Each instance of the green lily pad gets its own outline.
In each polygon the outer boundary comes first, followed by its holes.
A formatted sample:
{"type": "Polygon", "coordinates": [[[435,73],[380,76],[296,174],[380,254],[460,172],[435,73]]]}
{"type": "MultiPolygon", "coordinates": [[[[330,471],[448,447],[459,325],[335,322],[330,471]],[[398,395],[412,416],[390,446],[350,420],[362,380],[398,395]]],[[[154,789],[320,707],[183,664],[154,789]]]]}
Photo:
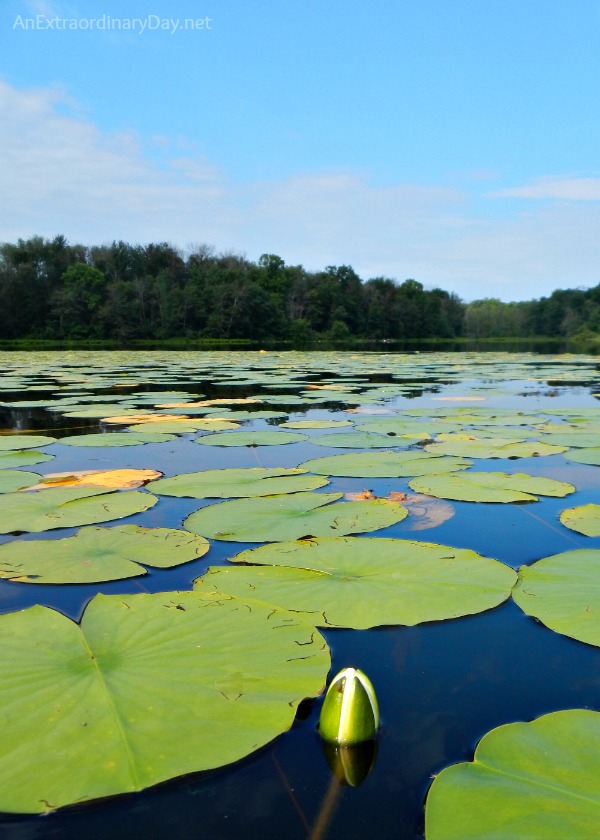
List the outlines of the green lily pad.
{"type": "Polygon", "coordinates": [[[149,423],[136,423],[128,426],[129,432],[136,437],[144,436],[149,433],[154,434],[167,434],[171,436],[170,439],[175,439],[176,434],[182,434],[195,433],[203,427],[203,421],[190,419],[190,421],[178,421],[168,420],[149,423]]]}
{"type": "Polygon", "coordinates": [[[318,474],[333,476],[364,477],[403,477],[464,470],[471,466],[472,462],[459,458],[432,455],[417,451],[408,452],[380,452],[350,453],[309,460],[298,465],[302,468],[318,474]]]}
{"type": "Polygon", "coordinates": [[[169,568],[189,562],[205,555],[209,548],[207,540],[184,531],[164,528],[144,528],[133,525],[111,527],[83,527],[73,536],[55,540],[40,540],[16,541],[0,545],[0,577],[30,583],[84,583],[114,580],[147,574],[142,565],[160,568],[169,568]]]}
{"type": "Polygon", "coordinates": [[[600,536],[600,505],[590,503],[586,505],[572,508],[562,511],[560,515],[560,520],[566,527],[590,537],[600,536]]]}
{"type": "Polygon", "coordinates": [[[362,533],[387,527],[400,521],[407,516],[407,511],[400,504],[383,499],[331,504],[342,497],[341,493],[326,494],[305,492],[229,501],[207,506],[190,515],[184,522],[184,527],[194,533],[219,540],[245,542],[259,542],[293,540],[309,537],[338,536],[355,533],[362,533]]]}
{"type": "Polygon", "coordinates": [[[316,419],[314,420],[305,420],[287,421],[281,424],[281,427],[300,429],[313,429],[336,428],[348,426],[352,426],[352,421],[348,420],[338,420],[316,419]]]}
{"type": "Polygon", "coordinates": [[[565,453],[563,457],[567,460],[572,462],[589,465],[600,466],[600,447],[591,447],[574,450],[571,450],[565,453]]]}
{"type": "Polygon", "coordinates": [[[429,444],[424,448],[431,453],[477,458],[516,458],[540,456],[558,454],[567,450],[568,446],[560,446],[532,441],[524,441],[512,439],[494,438],[465,439],[463,436],[457,435],[435,443],[429,444]]]}
{"type": "Polygon", "coordinates": [[[12,493],[26,487],[35,485],[41,481],[41,475],[35,473],[16,470],[0,470],[0,493],[12,493]]]}
{"type": "Polygon", "coordinates": [[[199,498],[231,498],[265,496],[313,490],[330,483],[325,478],[308,475],[307,471],[296,468],[232,468],[180,474],[170,478],[160,479],[150,483],[149,490],[160,495],[199,498]]]}
{"type": "Polygon", "coordinates": [[[0,453],[0,469],[12,469],[24,466],[29,466],[53,460],[54,456],[34,450],[17,450],[0,453]]]}
{"type": "Polygon", "coordinates": [[[376,448],[391,448],[403,446],[407,447],[416,441],[414,436],[372,434],[368,432],[357,432],[333,433],[311,438],[311,443],[322,446],[349,448],[371,449],[376,448]]]}
{"type": "Polygon", "coordinates": [[[230,596],[192,592],[174,592],[154,594],[96,596],[86,608],[80,626],[54,610],[39,606],[0,617],[2,691],[0,695],[0,810],[6,812],[39,813],[86,800],[140,790],[180,775],[230,764],[256,750],[290,727],[299,701],[322,691],[330,663],[328,647],[317,629],[292,615],[257,602],[243,602],[230,596]]]}
{"type": "Polygon", "coordinates": [[[426,801],[426,840],[509,840],[576,840],[595,840],[598,835],[598,816],[600,812],[600,791],[598,785],[600,770],[600,714],[594,711],[576,709],[550,713],[528,723],[512,723],[498,727],[483,737],[476,749],[473,762],[456,764],[445,769],[435,777],[426,801]]]}
{"type": "Polygon", "coordinates": [[[65,445],[77,447],[99,447],[132,446],[153,442],[162,442],[175,439],[175,435],[160,433],[157,431],[150,432],[120,432],[92,433],[74,436],[68,436],[60,439],[60,443],[65,445]]]}
{"type": "Polygon", "coordinates": [[[289,444],[308,439],[305,434],[276,431],[241,431],[239,432],[227,432],[211,434],[198,438],[195,442],[200,444],[212,446],[250,446],[252,447],[289,444]]]}
{"type": "Polygon", "coordinates": [[[558,497],[563,497],[575,491],[575,487],[571,484],[548,478],[531,476],[523,473],[479,472],[471,471],[466,473],[456,473],[413,478],[408,482],[410,487],[417,492],[439,497],[462,501],[485,502],[493,502],[538,501],[538,495],[558,497]]]}
{"type": "Polygon", "coordinates": [[[0,436],[0,452],[6,452],[16,450],[23,450],[40,448],[51,444],[57,442],[57,439],[53,437],[40,435],[25,435],[16,434],[12,435],[4,435],[0,436]]]}
{"type": "Polygon", "coordinates": [[[135,491],[107,493],[105,488],[83,487],[73,488],[52,488],[39,491],[8,493],[0,496],[0,533],[9,533],[18,531],[37,532],[58,528],[73,527],[119,519],[144,511],[152,507],[158,501],[156,497],[146,492],[135,491]]]}
{"type": "Polygon", "coordinates": [[[256,564],[234,568],[211,567],[206,574],[195,581],[195,586],[227,592],[242,597],[254,597],[300,613],[317,625],[363,629],[383,625],[413,625],[427,621],[436,621],[479,612],[496,606],[507,599],[516,580],[516,573],[506,565],[467,550],[429,543],[395,539],[341,537],[280,543],[242,552],[231,559],[233,563],[256,564]]]}
{"type": "Polygon", "coordinates": [[[580,549],[565,552],[541,559],[529,566],[523,566],[519,571],[519,580],[512,597],[524,612],[537,618],[554,631],[596,646],[600,646],[600,550],[580,549]]]}

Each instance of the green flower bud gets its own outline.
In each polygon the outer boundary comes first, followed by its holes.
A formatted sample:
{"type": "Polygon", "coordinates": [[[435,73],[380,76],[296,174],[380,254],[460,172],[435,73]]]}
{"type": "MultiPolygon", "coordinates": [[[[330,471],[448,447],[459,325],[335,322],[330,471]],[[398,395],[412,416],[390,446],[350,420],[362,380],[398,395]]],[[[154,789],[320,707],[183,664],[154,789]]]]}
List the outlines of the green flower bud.
{"type": "Polygon", "coordinates": [[[345,745],[358,743],[374,738],[379,726],[379,711],[375,692],[371,682],[362,671],[352,668],[346,668],[333,679],[326,694],[321,712],[319,727],[321,736],[327,741],[345,745]]]}

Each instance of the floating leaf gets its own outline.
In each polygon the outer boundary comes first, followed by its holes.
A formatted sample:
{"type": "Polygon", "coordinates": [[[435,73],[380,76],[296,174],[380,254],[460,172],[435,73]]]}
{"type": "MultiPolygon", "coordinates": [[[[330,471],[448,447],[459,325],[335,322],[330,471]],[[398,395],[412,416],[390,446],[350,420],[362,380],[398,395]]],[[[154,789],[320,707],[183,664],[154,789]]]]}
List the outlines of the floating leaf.
{"type": "Polygon", "coordinates": [[[384,448],[391,448],[403,446],[408,446],[414,443],[414,436],[410,435],[383,435],[357,431],[357,432],[334,433],[311,438],[311,443],[322,446],[327,446],[345,448],[359,448],[363,449],[384,448]]]}
{"type": "Polygon", "coordinates": [[[308,475],[306,471],[296,468],[234,468],[182,474],[154,482],[150,489],[159,495],[200,498],[230,498],[263,496],[313,490],[326,485],[329,480],[319,477],[308,475]]]}
{"type": "Polygon", "coordinates": [[[140,424],[163,423],[167,421],[174,424],[179,422],[186,423],[193,423],[189,417],[185,415],[178,416],[168,415],[157,412],[155,413],[140,414],[132,413],[101,418],[100,422],[107,424],[123,425],[140,424]]]}
{"type": "Polygon", "coordinates": [[[259,446],[280,445],[293,443],[308,439],[306,435],[298,433],[292,433],[276,431],[244,431],[242,432],[229,432],[217,433],[198,438],[195,442],[200,444],[214,446],[250,446],[254,447],[259,446]]]}
{"type": "Polygon", "coordinates": [[[100,797],[140,790],[174,777],[231,763],[258,749],[291,726],[299,700],[321,692],[330,663],[326,642],[315,628],[294,616],[265,605],[212,594],[175,592],[155,594],[96,596],[87,607],[80,626],[54,610],[39,606],[0,617],[0,672],[2,676],[0,711],[2,752],[0,758],[0,811],[38,813],[100,797]]]}
{"type": "Polygon", "coordinates": [[[31,435],[11,434],[0,436],[0,452],[6,452],[14,450],[23,450],[39,448],[55,443],[57,439],[53,437],[40,435],[31,435]]]}
{"type": "Polygon", "coordinates": [[[148,493],[140,491],[114,492],[107,493],[105,488],[77,487],[75,488],[57,488],[49,492],[44,491],[8,493],[0,496],[0,533],[9,533],[17,531],[39,532],[57,528],[71,527],[120,519],[149,509],[158,501],[156,497],[148,493]]]}
{"type": "MultiPolygon", "coordinates": [[[[175,439],[174,435],[166,434],[162,434],[155,431],[146,433],[121,432],[93,433],[75,436],[68,436],[60,439],[60,443],[65,445],[79,447],[100,447],[129,446],[140,445],[151,442],[162,442],[175,439]]],[[[153,430],[155,430],[157,424],[153,424],[153,430]]]]}
{"type": "Polygon", "coordinates": [[[467,469],[473,463],[459,458],[435,456],[420,451],[401,452],[351,453],[309,460],[298,466],[317,474],[356,477],[402,477],[454,471],[467,469]]]}
{"type": "Polygon", "coordinates": [[[590,644],[600,646],[600,550],[580,549],[565,552],[541,559],[529,566],[523,566],[519,571],[519,580],[512,597],[525,613],[536,617],[552,630],[590,644]]]}
{"type": "Polygon", "coordinates": [[[16,541],[0,545],[0,577],[31,583],[84,583],[114,580],[142,575],[147,572],[140,564],[160,568],[171,568],[194,560],[206,554],[209,548],[208,540],[185,531],[165,528],[144,528],[133,525],[111,527],[83,527],[73,536],[55,540],[40,540],[16,541]]]}
{"type": "Polygon", "coordinates": [[[362,533],[387,527],[400,521],[407,516],[407,511],[397,503],[381,500],[331,504],[341,497],[341,493],[324,494],[305,492],[229,501],[207,506],[192,514],[185,520],[184,527],[194,533],[220,540],[246,542],[278,541],[299,539],[308,537],[335,536],[353,533],[362,533]]]}
{"type": "Polygon", "coordinates": [[[409,481],[409,486],[418,492],[438,497],[462,501],[493,502],[538,501],[538,495],[560,497],[565,496],[575,491],[575,486],[554,479],[532,476],[523,473],[479,472],[471,471],[467,473],[436,475],[414,478],[409,481]]]}
{"type": "Polygon", "coordinates": [[[359,538],[343,537],[279,543],[241,552],[231,560],[238,563],[259,564],[231,568],[213,567],[194,583],[203,589],[212,588],[240,596],[251,596],[302,613],[317,625],[348,627],[362,629],[382,625],[410,625],[476,613],[494,607],[508,598],[517,574],[505,565],[469,550],[422,542],[381,538],[359,538]]]}
{"type": "Polygon", "coordinates": [[[429,444],[424,448],[429,452],[435,454],[442,454],[476,458],[516,458],[542,456],[556,454],[566,451],[568,447],[537,442],[498,438],[482,438],[466,439],[460,435],[449,435],[446,439],[435,443],[429,444]]]}
{"type": "Polygon", "coordinates": [[[0,469],[12,469],[24,466],[29,466],[53,460],[54,456],[34,450],[14,450],[16,451],[0,452],[0,469]]]}
{"type": "Polygon", "coordinates": [[[590,503],[586,505],[563,510],[560,515],[560,520],[566,527],[590,537],[600,536],[600,505],[590,503]]]}
{"type": "Polygon", "coordinates": [[[85,470],[70,472],[46,474],[40,484],[26,488],[30,490],[34,490],[73,486],[90,486],[117,489],[134,489],[162,476],[161,472],[149,469],[116,469],[107,471],[95,470],[85,470]]]}
{"type": "Polygon", "coordinates": [[[564,454],[564,458],[569,461],[583,464],[600,466],[600,447],[595,447],[593,448],[586,448],[575,450],[576,451],[570,450],[564,454]]]}
{"type": "Polygon", "coordinates": [[[40,481],[41,477],[39,474],[17,470],[5,470],[0,470],[0,493],[10,493],[15,492],[21,489],[35,484],[40,481]]]}
{"type": "Polygon", "coordinates": [[[522,840],[594,840],[598,835],[600,752],[600,713],[576,708],[552,713],[527,723],[511,723],[492,730],[478,743],[473,762],[451,765],[435,777],[426,801],[426,840],[492,840],[511,838],[522,840]]]}
{"type": "Polygon", "coordinates": [[[301,429],[318,429],[343,427],[352,425],[352,421],[348,420],[343,420],[316,419],[312,420],[306,420],[288,421],[281,424],[281,427],[301,429]]]}

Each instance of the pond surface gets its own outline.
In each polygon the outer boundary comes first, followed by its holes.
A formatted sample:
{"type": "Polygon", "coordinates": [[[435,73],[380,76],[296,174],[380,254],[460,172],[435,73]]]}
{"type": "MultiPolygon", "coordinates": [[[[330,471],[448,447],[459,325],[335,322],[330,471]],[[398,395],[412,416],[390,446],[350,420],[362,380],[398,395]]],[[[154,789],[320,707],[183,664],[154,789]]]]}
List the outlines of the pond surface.
{"type": "MultiPolygon", "coordinates": [[[[48,435],[58,440],[39,449],[54,459],[22,468],[42,475],[79,470],[154,469],[167,475],[237,467],[296,467],[308,460],[363,451],[360,447],[326,446],[325,435],[348,433],[375,420],[405,419],[421,425],[424,438],[396,443],[391,437],[386,451],[424,450],[428,427],[457,424],[469,434],[542,441],[552,423],[570,430],[600,424],[598,360],[590,356],[483,353],[422,353],[418,354],[253,352],[3,353],[0,380],[0,442],[12,434],[48,435]],[[283,445],[200,445],[195,442],[218,431],[177,432],[171,439],[128,447],[61,445],[61,439],[103,432],[106,437],[128,429],[127,418],[114,425],[103,419],[133,410],[137,414],[156,412],[238,421],[242,431],[300,432],[306,438],[283,445]],[[305,421],[349,421],[345,426],[289,428],[282,423],[305,421]],[[178,403],[205,402],[193,411],[178,403]]],[[[433,776],[451,763],[471,759],[478,740],[492,728],[513,721],[527,721],[550,711],[577,708],[600,709],[600,653],[595,647],[558,634],[523,613],[510,598],[495,609],[451,620],[365,630],[323,629],[332,654],[332,674],[349,665],[364,669],[375,686],[383,719],[374,766],[360,787],[337,786],[317,731],[320,699],[303,702],[292,729],[241,761],[214,771],[185,776],[141,792],[63,809],[43,816],[0,815],[0,836],[14,840],[41,838],[121,837],[286,840],[358,839],[415,840],[424,836],[424,801],[433,776]]],[[[434,500],[372,536],[424,541],[476,551],[516,569],[546,556],[579,548],[600,548],[600,537],[586,537],[560,524],[561,510],[598,501],[599,466],[569,461],[569,449],[543,456],[477,458],[469,470],[529,474],[571,483],[577,489],[566,498],[540,497],[536,503],[494,503],[434,500]]],[[[0,581],[0,612],[8,613],[37,604],[52,607],[77,620],[94,594],[186,590],[210,566],[226,565],[230,557],[257,544],[213,540],[205,557],[172,569],[149,569],[146,576],[105,583],[60,585],[0,581]]],[[[151,528],[181,528],[188,514],[221,500],[161,496],[154,507],[122,521],[151,528]]],[[[411,495],[410,476],[396,478],[331,476],[323,492],[411,495]]],[[[64,537],[78,530],[61,528],[40,533],[6,533],[0,543],[64,537]]]]}

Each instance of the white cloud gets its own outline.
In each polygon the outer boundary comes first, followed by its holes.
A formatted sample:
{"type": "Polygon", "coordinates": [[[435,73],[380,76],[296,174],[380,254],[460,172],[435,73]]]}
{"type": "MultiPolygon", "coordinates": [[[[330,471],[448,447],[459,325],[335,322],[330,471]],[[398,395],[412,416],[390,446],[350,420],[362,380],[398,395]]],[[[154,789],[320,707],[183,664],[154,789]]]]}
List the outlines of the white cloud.
{"type": "Polygon", "coordinates": [[[600,178],[564,177],[547,176],[535,179],[525,186],[508,188],[493,193],[491,197],[498,197],[540,199],[550,199],[574,201],[600,201],[600,178]]]}
{"type": "Polygon", "coordinates": [[[346,171],[295,173],[282,180],[238,182],[203,158],[185,138],[139,138],[133,132],[105,133],[77,111],[59,89],[18,90],[0,82],[0,146],[4,152],[0,169],[0,228],[3,241],[16,241],[17,237],[65,235],[69,241],[92,245],[122,239],[134,243],[168,241],[183,248],[188,242],[206,242],[221,250],[241,252],[256,260],[264,252],[278,253],[289,264],[301,263],[313,271],[330,264],[350,264],[364,278],[383,275],[401,280],[412,276],[428,287],[436,285],[470,299],[492,295],[507,300],[538,297],[558,287],[589,286],[600,283],[600,205],[572,202],[519,204],[522,210],[511,218],[493,219],[498,199],[484,198],[483,211],[474,212],[466,190],[419,184],[375,184],[364,174],[346,171]]]}

